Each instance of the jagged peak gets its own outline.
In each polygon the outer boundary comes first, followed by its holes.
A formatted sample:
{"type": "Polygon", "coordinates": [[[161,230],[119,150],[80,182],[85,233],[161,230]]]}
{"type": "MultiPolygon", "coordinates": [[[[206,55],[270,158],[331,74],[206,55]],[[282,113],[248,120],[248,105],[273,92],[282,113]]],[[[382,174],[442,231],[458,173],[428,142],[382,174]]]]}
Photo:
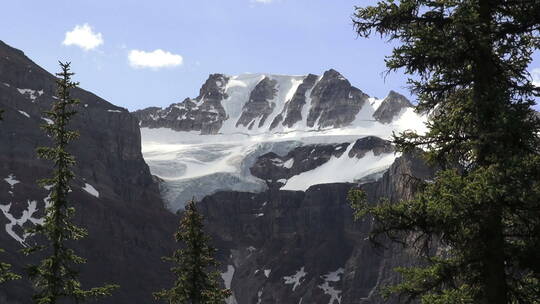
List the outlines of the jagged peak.
{"type": "Polygon", "coordinates": [[[403,95],[393,90],[390,90],[388,94],[385,98],[384,100],[388,102],[398,102],[409,107],[413,107],[412,103],[403,95]]]}

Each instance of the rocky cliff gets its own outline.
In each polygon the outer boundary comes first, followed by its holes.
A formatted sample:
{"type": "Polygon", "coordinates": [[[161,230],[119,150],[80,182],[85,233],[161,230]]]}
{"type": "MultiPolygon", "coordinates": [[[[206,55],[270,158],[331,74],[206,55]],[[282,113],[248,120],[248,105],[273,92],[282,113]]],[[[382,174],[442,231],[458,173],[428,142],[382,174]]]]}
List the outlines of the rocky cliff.
{"type": "Polygon", "coordinates": [[[412,104],[404,97],[392,91],[384,101],[372,98],[354,86],[337,71],[330,69],[321,76],[310,74],[306,76],[294,76],[263,74],[247,74],[235,76],[228,76],[221,74],[212,74],[201,88],[199,96],[193,99],[188,98],[179,103],[174,103],[165,108],[150,107],[133,113],[140,121],[141,127],[154,128],[166,128],[178,131],[197,131],[203,134],[242,132],[250,133],[277,132],[290,130],[339,128],[356,125],[361,121],[372,120],[384,123],[389,123],[406,109],[412,109],[412,104]],[[383,107],[378,111],[374,105],[383,107]]]}
{"type": "MultiPolygon", "coordinates": [[[[160,257],[171,253],[175,247],[172,236],[178,218],[174,214],[191,195],[198,195],[200,209],[206,217],[208,231],[213,237],[222,266],[223,285],[232,288],[234,295],[227,303],[331,303],[384,303],[378,294],[379,287],[398,280],[392,268],[414,262],[408,252],[390,244],[386,251],[376,250],[366,239],[373,225],[370,219],[354,222],[346,197],[350,188],[358,187],[367,192],[370,204],[385,197],[393,201],[409,198],[415,190],[409,176],[427,179],[434,173],[414,155],[397,156],[387,140],[392,131],[412,128],[422,120],[403,96],[392,91],[384,100],[372,98],[353,86],[335,70],[329,70],[322,75],[292,76],[256,74],[233,76],[214,74],[205,82],[196,98],[189,98],[165,108],[151,107],[131,114],[82,89],[73,90],[73,95],[81,100],[72,127],[82,134],[69,148],[77,159],[72,196],[77,208],[76,222],[89,229],[89,237],[76,245],[78,252],[90,261],[82,269],[83,284],[90,287],[103,282],[119,283],[122,288],[102,303],[152,304],[151,292],[171,285],[172,277],[160,257]]],[[[23,53],[0,42],[0,107],[6,110],[0,125],[0,247],[7,249],[0,259],[12,263],[18,272],[29,261],[16,252],[34,242],[23,230],[41,220],[49,192],[34,181],[50,174],[50,164],[36,158],[34,148],[51,143],[38,126],[49,122],[43,114],[55,99],[54,77],[27,58],[23,53]]],[[[0,304],[30,304],[31,287],[22,280],[0,286],[0,304]]]]}
{"type": "Polygon", "coordinates": [[[296,191],[270,190],[259,194],[227,191],[208,196],[201,201],[200,206],[206,217],[209,229],[212,233],[222,254],[223,268],[223,277],[228,279],[233,290],[235,299],[231,303],[328,303],[350,304],[355,303],[399,303],[396,299],[384,302],[378,293],[381,287],[397,281],[397,276],[392,268],[411,264],[413,260],[409,253],[396,246],[389,245],[386,250],[378,250],[366,239],[374,223],[369,218],[355,222],[346,198],[349,189],[358,187],[366,192],[370,203],[376,203],[384,197],[394,201],[409,198],[415,189],[410,181],[411,176],[424,179],[432,177],[433,171],[414,155],[406,155],[399,158],[378,181],[359,184],[341,183],[314,185],[304,192],[296,191]]]}
{"type": "MultiPolygon", "coordinates": [[[[73,89],[72,94],[81,101],[76,109],[78,113],[70,127],[79,131],[80,137],[68,147],[77,160],[71,199],[77,208],[76,221],[88,229],[89,237],[77,244],[77,251],[90,262],[82,267],[82,280],[85,286],[91,287],[104,281],[117,283],[122,286],[107,303],[149,303],[152,292],[166,285],[170,278],[166,265],[161,264],[160,257],[171,252],[173,244],[171,236],[175,229],[175,216],[164,209],[158,189],[141,154],[138,120],[126,110],[113,105],[93,94],[81,89],[73,89]]],[[[37,185],[37,180],[50,175],[52,167],[51,163],[38,159],[35,151],[37,147],[52,144],[39,126],[50,122],[42,112],[51,108],[51,102],[55,98],[55,77],[27,58],[22,52],[7,45],[0,41],[0,108],[5,109],[4,120],[0,122],[0,211],[0,246],[8,251],[0,259],[14,264],[15,270],[22,272],[21,267],[29,261],[16,252],[34,242],[23,230],[41,220],[49,192],[37,185]]],[[[23,280],[0,286],[0,303],[30,303],[30,286],[23,280]]]]}

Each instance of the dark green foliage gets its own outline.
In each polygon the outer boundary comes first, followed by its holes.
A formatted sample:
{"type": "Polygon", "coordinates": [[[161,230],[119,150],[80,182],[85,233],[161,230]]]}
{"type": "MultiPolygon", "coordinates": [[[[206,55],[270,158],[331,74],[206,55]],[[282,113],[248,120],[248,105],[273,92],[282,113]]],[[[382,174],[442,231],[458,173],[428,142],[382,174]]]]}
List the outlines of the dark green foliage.
{"type": "Polygon", "coordinates": [[[386,201],[377,206],[368,205],[363,194],[353,191],[350,196],[357,217],[372,216],[376,223],[372,238],[384,236],[416,249],[425,267],[397,269],[402,274],[403,282],[386,290],[387,294],[396,293],[428,303],[540,303],[540,170],[539,141],[540,121],[532,109],[534,98],[540,96],[540,89],[534,86],[526,69],[531,61],[531,53],[540,47],[540,0],[509,1],[505,0],[385,0],[373,7],[357,8],[354,21],[358,35],[366,37],[375,32],[401,43],[386,60],[389,71],[403,69],[416,78],[408,80],[412,91],[418,95],[418,112],[431,115],[427,134],[408,132],[393,136],[397,149],[404,152],[422,148],[428,161],[441,169],[434,180],[424,185],[414,199],[393,204],[386,201]]]}
{"type": "Polygon", "coordinates": [[[55,170],[52,178],[40,180],[40,186],[51,186],[50,205],[46,210],[44,225],[34,227],[31,232],[43,237],[46,245],[37,245],[24,251],[28,254],[42,252],[47,256],[37,265],[33,265],[28,268],[28,273],[36,290],[34,301],[38,304],[54,304],[64,299],[70,299],[77,303],[83,302],[89,298],[108,295],[118,286],[112,285],[84,290],[78,279],[78,272],[75,268],[77,264],[86,263],[85,259],[76,255],[73,249],[69,248],[68,243],[78,240],[86,236],[86,231],[71,222],[75,211],[73,204],[68,201],[68,194],[70,190],[70,183],[74,176],[71,168],[75,163],[75,158],[66,151],[68,143],[78,137],[78,132],[67,129],[69,122],[76,113],[72,108],[79,102],[70,96],[70,89],[74,88],[79,84],[71,81],[70,63],[60,63],[62,72],[57,74],[57,93],[58,99],[53,102],[51,111],[46,112],[47,116],[55,123],[41,126],[53,140],[53,147],[38,147],[38,156],[54,163],[55,170]]]}
{"type": "Polygon", "coordinates": [[[177,277],[175,284],[171,289],[163,290],[154,294],[157,299],[162,299],[171,304],[222,304],[231,294],[230,290],[220,288],[218,283],[219,277],[219,272],[211,270],[217,268],[217,263],[214,257],[216,250],[209,245],[210,239],[204,232],[203,219],[202,215],[197,211],[195,202],[192,199],[186,206],[185,212],[181,220],[180,229],[176,232],[175,237],[176,241],[182,243],[183,248],[175,251],[172,257],[167,257],[163,259],[174,264],[171,270],[177,277]]]}
{"type": "MultiPolygon", "coordinates": [[[[8,281],[20,279],[21,278],[19,275],[15,274],[10,271],[11,265],[6,263],[0,262],[0,284],[1,284],[8,281]]],[[[4,250],[0,248],[0,253],[4,252],[4,250]]]]}

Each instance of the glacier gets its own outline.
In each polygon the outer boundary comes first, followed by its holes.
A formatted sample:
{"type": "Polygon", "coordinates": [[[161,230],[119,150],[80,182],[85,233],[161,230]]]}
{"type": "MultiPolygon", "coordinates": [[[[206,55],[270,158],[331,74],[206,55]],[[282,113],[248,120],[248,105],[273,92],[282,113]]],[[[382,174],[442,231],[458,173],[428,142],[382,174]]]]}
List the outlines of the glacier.
{"type": "MultiPolygon", "coordinates": [[[[376,156],[367,152],[361,160],[347,155],[357,139],[367,136],[375,136],[385,139],[390,139],[393,133],[411,130],[422,133],[426,130],[426,116],[417,114],[412,106],[400,108],[394,115],[390,123],[383,123],[374,119],[374,114],[381,105],[392,101],[370,97],[364,102],[352,121],[343,127],[322,127],[317,123],[312,126],[308,126],[306,117],[311,105],[311,89],[306,91],[306,101],[301,110],[302,118],[291,127],[281,125],[273,128],[269,127],[275,117],[284,111],[306,76],[294,76],[255,74],[247,74],[238,76],[231,76],[225,85],[220,79],[214,84],[221,88],[224,97],[220,102],[227,115],[216,134],[204,134],[200,130],[180,131],[165,127],[141,127],[142,149],[143,155],[152,173],[160,179],[161,193],[169,209],[174,212],[183,208],[186,201],[193,198],[199,200],[207,195],[226,190],[249,192],[260,192],[268,189],[265,181],[253,176],[249,169],[260,156],[270,152],[282,156],[298,146],[349,143],[346,152],[340,158],[332,157],[328,162],[313,170],[301,173],[292,177],[285,182],[281,189],[303,191],[315,184],[334,182],[352,182],[369,175],[375,175],[387,169],[398,155],[391,153],[376,156]],[[236,124],[250,100],[251,92],[266,77],[276,81],[275,93],[269,101],[272,106],[272,112],[261,126],[255,121],[255,129],[236,124]]],[[[201,91],[201,97],[194,101],[199,108],[211,94],[201,91]]],[[[186,113],[182,113],[176,120],[186,119],[186,113]]],[[[151,114],[153,120],[160,114],[151,114]]]]}

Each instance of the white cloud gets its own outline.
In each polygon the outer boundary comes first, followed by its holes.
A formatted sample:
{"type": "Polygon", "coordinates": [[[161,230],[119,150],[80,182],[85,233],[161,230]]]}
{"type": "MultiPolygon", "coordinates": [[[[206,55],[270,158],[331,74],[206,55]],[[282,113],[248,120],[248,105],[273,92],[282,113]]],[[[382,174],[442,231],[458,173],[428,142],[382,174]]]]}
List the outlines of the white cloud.
{"type": "Polygon", "coordinates": [[[76,25],[74,29],[71,31],[66,32],[64,41],[61,43],[64,45],[69,46],[73,45],[78,46],[87,51],[94,49],[100,45],[104,43],[101,33],[95,33],[90,25],[86,24],[80,25],[76,25]]]}
{"type": "Polygon", "coordinates": [[[266,4],[272,3],[274,1],[272,0],[252,0],[252,2],[266,4]]]}
{"type": "Polygon", "coordinates": [[[137,68],[151,68],[156,69],[166,67],[172,67],[181,65],[183,62],[183,56],[175,54],[160,49],[156,49],[155,51],[149,52],[138,50],[130,50],[128,57],[129,62],[132,67],[137,68]]]}
{"type": "Polygon", "coordinates": [[[534,68],[531,73],[533,81],[533,85],[540,87],[540,68],[534,68]]]}

